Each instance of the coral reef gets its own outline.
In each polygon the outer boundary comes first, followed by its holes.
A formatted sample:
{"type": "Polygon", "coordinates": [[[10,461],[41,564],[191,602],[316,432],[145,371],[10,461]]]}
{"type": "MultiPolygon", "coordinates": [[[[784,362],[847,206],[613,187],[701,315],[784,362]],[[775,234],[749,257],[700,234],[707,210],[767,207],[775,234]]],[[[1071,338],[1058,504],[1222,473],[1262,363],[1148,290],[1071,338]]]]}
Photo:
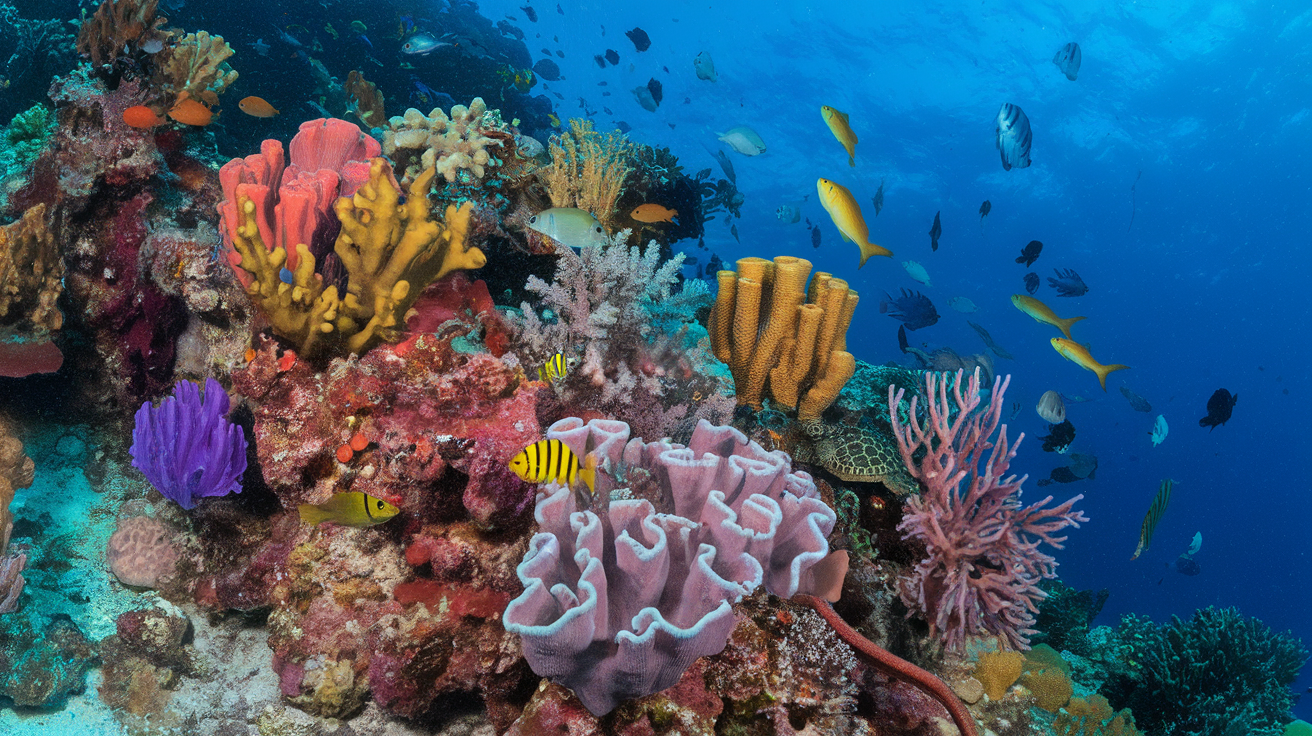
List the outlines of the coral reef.
{"type": "Polygon", "coordinates": [[[1130,708],[1139,727],[1149,733],[1228,733],[1232,724],[1255,736],[1279,736],[1292,703],[1289,687],[1309,657],[1304,644],[1289,633],[1278,634],[1257,619],[1244,616],[1235,609],[1210,607],[1198,610],[1186,621],[1174,616],[1169,624],[1158,625],[1147,619],[1130,615],[1122,620],[1117,633],[1131,667],[1112,674],[1101,690],[1113,707],[1130,708]]]}
{"type": "Polygon", "coordinates": [[[923,422],[917,412],[918,396],[913,396],[906,426],[897,412],[904,391],[889,385],[889,416],[906,469],[925,487],[921,495],[909,498],[898,530],[926,544],[926,554],[900,582],[901,598],[911,611],[927,618],[932,635],[953,649],[961,647],[967,635],[988,632],[1004,637],[1012,647],[1027,649],[1038,601],[1045,597],[1037,582],[1055,577],[1056,560],[1038,549],[1041,542],[1060,549],[1065,537],[1053,536],[1061,530],[1088,520],[1082,513],[1071,508],[1081,495],[1052,508],[1044,508],[1053,497],[1022,507],[1018,493],[1025,478],[1006,477],[1023,435],[1012,445],[1008,444],[1005,425],[993,441],[1003,410],[1003,398],[1010,378],[995,381],[988,407],[980,411],[979,375],[977,370],[963,393],[962,372],[955,374],[951,404],[945,378],[925,374],[926,418],[923,422]],[[991,452],[981,472],[986,450],[991,452]],[[958,487],[968,479],[964,494],[958,487]]]}
{"type": "Polygon", "coordinates": [[[855,358],[846,351],[846,332],[859,297],[845,282],[820,271],[808,282],[812,263],[803,259],[779,255],[773,262],[758,258],[739,259],[737,272],[721,271],[718,275],[720,288],[708,327],[716,357],[731,366],[739,404],[761,410],[768,377],[770,396],[779,407],[796,408],[801,422],[815,421],[836,398],[855,371],[855,358]]]}
{"type": "Polygon", "coordinates": [[[554,485],[539,495],[535,516],[540,528],[517,572],[526,590],[505,609],[505,630],[521,636],[527,660],[537,673],[569,686],[593,714],[607,714],[622,700],[650,694],[674,685],[692,660],[722,650],[734,625],[731,603],[760,585],[783,598],[808,589],[810,569],[828,553],[827,538],[836,517],[819,498],[808,474],[792,471],[784,453],[769,453],[732,428],[699,423],[688,448],[663,440],[652,443],[629,439],[629,427],[621,422],[570,418],[553,424],[546,436],[563,440],[579,457],[592,453],[626,469],[621,480],[602,473],[597,482],[598,511],[579,507],[570,488],[554,485]]]}
{"type": "Polygon", "coordinates": [[[1057,736],[1142,736],[1131,713],[1127,708],[1114,713],[1106,698],[1101,695],[1095,694],[1087,698],[1073,698],[1053,722],[1052,729],[1057,736]]]}
{"type": "Polygon", "coordinates": [[[94,68],[99,68],[116,60],[120,54],[133,55],[141,51],[143,46],[152,41],[163,42],[169,35],[163,28],[168,19],[157,15],[158,0],[103,0],[93,15],[82,23],[77,40],[77,51],[89,58],[94,68]]]}
{"type": "Polygon", "coordinates": [[[353,69],[348,75],[344,88],[353,100],[353,111],[361,121],[370,128],[381,127],[387,123],[384,107],[384,97],[375,84],[366,80],[361,72],[353,69]]]}
{"type": "Polygon", "coordinates": [[[173,532],[162,522],[149,516],[132,516],[119,519],[117,526],[107,545],[105,556],[111,571],[117,579],[125,585],[147,588],[158,588],[170,581],[176,572],[179,554],[172,540],[173,532]]]}
{"type": "Polygon", "coordinates": [[[0,617],[0,696],[6,697],[16,706],[26,708],[56,708],[62,706],[70,694],[83,691],[86,675],[98,658],[95,647],[75,624],[65,616],[51,617],[40,631],[26,616],[0,617]]]}
{"type": "Polygon", "coordinates": [[[170,705],[182,677],[197,674],[196,656],[191,645],[192,626],[187,616],[175,606],[161,601],[156,607],[129,610],[118,617],[115,623],[116,632],[105,638],[97,645],[104,665],[99,695],[106,704],[116,709],[116,714],[130,733],[148,733],[182,729],[182,720],[170,705]]]}
{"type": "Polygon", "coordinates": [[[1046,643],[1058,651],[1065,650],[1083,656],[1091,656],[1093,648],[1088,637],[1092,622],[1101,610],[1109,595],[1107,588],[1096,591],[1072,589],[1058,580],[1045,580],[1039,586],[1048,596],[1040,603],[1034,626],[1038,631],[1031,638],[1035,644],[1046,643]]]}
{"type": "Polygon", "coordinates": [[[218,104],[218,98],[239,76],[225,61],[235,53],[221,36],[212,36],[204,30],[180,37],[161,53],[162,58],[157,64],[152,86],[155,92],[163,96],[163,108],[167,109],[183,99],[194,99],[208,106],[218,104]]]}
{"type": "Polygon", "coordinates": [[[552,138],[548,149],[553,163],[539,170],[538,175],[547,189],[553,207],[575,207],[591,213],[599,220],[608,233],[614,232],[618,214],[616,206],[624,189],[631,167],[628,162],[631,145],[623,134],[613,133],[602,134],[594,130],[591,120],[571,119],[570,130],[552,138]]]}
{"type": "Polygon", "coordinates": [[[1009,688],[1018,680],[1024,671],[1025,657],[1021,652],[1006,650],[980,652],[973,675],[982,685],[984,693],[992,700],[1001,700],[1009,688]]]}
{"type": "Polygon", "coordinates": [[[24,331],[45,333],[59,330],[63,323],[63,316],[56,303],[62,291],[64,267],[55,237],[49,228],[45,204],[39,204],[25,212],[20,220],[0,228],[0,299],[0,325],[17,328],[24,331]]]}
{"type": "Polygon", "coordinates": [[[241,477],[246,468],[246,442],[242,429],[228,421],[229,397],[217,381],[210,377],[206,380],[203,399],[198,385],[188,381],[177,382],[173,396],[164,399],[157,407],[146,401],[136,413],[131,452],[133,466],[139,469],[159,492],[185,509],[194,509],[197,499],[241,492],[241,477]]]}
{"type": "Polygon", "coordinates": [[[499,111],[489,109],[481,98],[475,98],[469,106],[453,105],[449,116],[439,108],[434,109],[426,116],[413,108],[386,121],[382,144],[383,153],[393,160],[402,184],[409,184],[431,168],[449,183],[478,184],[498,165],[507,152],[501,150],[510,134],[508,126],[501,120],[499,111]]]}
{"type": "Polygon", "coordinates": [[[34,463],[24,452],[22,443],[17,439],[7,421],[0,416],[0,614],[10,613],[16,610],[25,585],[25,579],[21,574],[27,562],[27,556],[21,552],[12,555],[6,554],[13,525],[13,517],[10,507],[17,489],[28,488],[33,482],[34,463]]]}

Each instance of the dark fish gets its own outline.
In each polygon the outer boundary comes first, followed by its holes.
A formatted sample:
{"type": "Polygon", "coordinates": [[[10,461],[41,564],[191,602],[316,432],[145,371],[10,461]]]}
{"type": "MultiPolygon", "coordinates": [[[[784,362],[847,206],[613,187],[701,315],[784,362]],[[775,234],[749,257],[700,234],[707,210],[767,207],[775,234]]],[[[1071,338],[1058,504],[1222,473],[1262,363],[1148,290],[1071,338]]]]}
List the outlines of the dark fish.
{"type": "Polygon", "coordinates": [[[646,32],[638,26],[633,29],[624,33],[634,44],[636,51],[641,52],[645,51],[651,46],[651,42],[646,32]]]}
{"type": "Polygon", "coordinates": [[[902,288],[901,296],[895,299],[886,293],[884,298],[879,305],[879,311],[903,322],[906,329],[913,331],[936,324],[940,317],[930,299],[919,292],[915,292],[902,288]]]}
{"type": "Polygon", "coordinates": [[[712,253],[706,267],[708,276],[712,276],[722,270],[724,265],[718,254],[712,253]]]}
{"type": "Polygon", "coordinates": [[[535,9],[530,6],[522,6],[521,9],[530,22],[537,22],[538,18],[535,9]]]}
{"type": "Polygon", "coordinates": [[[1023,279],[1027,292],[1032,295],[1036,293],[1040,285],[1040,278],[1035,272],[1030,272],[1025,275],[1023,279]]]}
{"type": "Polygon", "coordinates": [[[940,213],[937,211],[931,229],[928,233],[931,239],[931,245],[932,251],[936,251],[938,248],[938,242],[942,232],[940,217],[940,213]]]}
{"type": "Polygon", "coordinates": [[[695,256],[686,256],[684,262],[690,265],[694,265],[699,263],[699,259],[695,256]]]}
{"type": "Polygon", "coordinates": [[[873,198],[873,204],[876,216],[881,212],[884,204],[884,180],[881,178],[881,183],[876,193],[873,198]]]}
{"type": "Polygon", "coordinates": [[[1134,410],[1141,412],[1152,412],[1152,407],[1150,403],[1125,386],[1121,386],[1120,390],[1134,410]]]}
{"type": "Polygon", "coordinates": [[[1095,479],[1098,465],[1098,459],[1095,455],[1084,453],[1071,453],[1071,464],[1069,468],[1076,477],[1082,479],[1095,479]]]}
{"type": "Polygon", "coordinates": [[[607,49],[604,55],[606,60],[613,65],[617,65],[620,60],[619,54],[615,50],[611,49],[607,49]]]}
{"type": "Polygon", "coordinates": [[[1188,576],[1196,576],[1201,572],[1201,568],[1197,562],[1190,557],[1181,554],[1175,561],[1174,565],[1176,570],[1182,574],[1188,576]]]}
{"type": "Polygon", "coordinates": [[[608,108],[603,106],[602,111],[608,115],[613,115],[613,112],[608,108]]]}
{"type": "Polygon", "coordinates": [[[1140,539],[1135,552],[1131,559],[1135,559],[1148,549],[1156,527],[1168,507],[1173,488],[1173,480],[1167,479],[1162,481],[1160,488],[1142,522],[1140,539]]]}
{"type": "Polygon", "coordinates": [[[498,22],[496,26],[503,35],[509,36],[518,40],[523,40],[524,36],[523,31],[503,20],[498,22]]]}
{"type": "Polygon", "coordinates": [[[1043,247],[1041,241],[1033,240],[1023,247],[1020,256],[1015,259],[1015,263],[1022,264],[1028,267],[1032,265],[1040,255],[1043,247]]]}
{"type": "Polygon", "coordinates": [[[1212,428],[1225,424],[1231,417],[1233,408],[1237,400],[1237,394],[1231,395],[1227,389],[1222,388],[1215,391],[1207,403],[1207,416],[1199,420],[1199,426],[1204,426],[1212,428]]]}
{"type": "Polygon", "coordinates": [[[991,211],[991,202],[988,200],[984,200],[980,207],[979,212],[982,221],[984,217],[988,216],[991,211]]]}
{"type": "Polygon", "coordinates": [[[565,58],[565,54],[560,50],[559,49],[555,51],[556,56],[560,58],[565,58]]]}
{"type": "Polygon", "coordinates": [[[721,150],[717,150],[714,156],[719,164],[727,179],[732,183],[736,185],[736,175],[732,164],[726,153],[721,150]]]}
{"type": "Polygon", "coordinates": [[[551,55],[551,51],[545,47],[540,50],[543,55],[549,56],[551,55]]]}
{"type": "Polygon", "coordinates": [[[732,236],[735,238],[735,241],[740,242],[739,235],[737,230],[736,225],[731,225],[730,231],[732,236]]]}
{"type": "Polygon", "coordinates": [[[821,243],[821,233],[819,227],[813,227],[811,230],[811,241],[814,248],[819,248],[821,243]]]}
{"type": "Polygon", "coordinates": [[[1049,478],[1037,480],[1037,486],[1046,486],[1055,482],[1060,483],[1073,483],[1082,479],[1073,473],[1069,467],[1063,466],[1052,469],[1049,478]]]}
{"type": "Polygon", "coordinates": [[[559,81],[561,78],[560,69],[556,63],[549,59],[543,59],[533,64],[532,71],[540,78],[547,81],[559,81]]]}
{"type": "Polygon", "coordinates": [[[558,14],[559,14],[563,16],[564,12],[560,4],[558,2],[557,7],[558,14]]]}
{"type": "Polygon", "coordinates": [[[1031,165],[1030,153],[1032,134],[1028,118],[1020,107],[1009,103],[1003,103],[996,119],[996,146],[1000,152],[1003,168],[1008,171],[1014,168],[1025,168],[1031,165]]]}
{"type": "Polygon", "coordinates": [[[1048,435],[1040,438],[1043,443],[1042,447],[1044,451],[1064,454],[1076,437],[1076,430],[1068,419],[1060,424],[1050,426],[1048,435]]]}
{"type": "Polygon", "coordinates": [[[1071,82],[1076,80],[1082,59],[1082,53],[1078,43],[1070,42],[1061,48],[1053,58],[1053,62],[1071,82]]]}
{"type": "Polygon", "coordinates": [[[626,133],[632,130],[632,127],[627,122],[621,121],[617,121],[615,124],[617,130],[621,133],[626,133]]]}
{"type": "Polygon", "coordinates": [[[1049,285],[1057,290],[1059,297],[1078,297],[1087,293],[1088,288],[1079,275],[1071,269],[1053,269],[1058,278],[1048,277],[1049,285]]]}
{"type": "Polygon", "coordinates": [[[909,343],[906,332],[905,325],[900,325],[898,329],[898,344],[902,353],[907,353],[909,348],[909,343]]]}
{"type": "Polygon", "coordinates": [[[987,330],[983,327],[973,322],[967,321],[968,325],[976,331],[989,349],[996,354],[999,358],[1012,360],[1016,359],[1008,352],[997,345],[987,330]]]}
{"type": "Polygon", "coordinates": [[[600,68],[605,68],[607,64],[606,63],[606,59],[601,55],[594,55],[594,60],[600,68]]]}
{"type": "Polygon", "coordinates": [[[597,86],[608,86],[608,83],[605,81],[601,81],[597,83],[597,86]]]}
{"type": "Polygon", "coordinates": [[[661,83],[653,78],[650,78],[647,87],[652,97],[658,106],[663,101],[663,88],[661,83]]]}
{"type": "Polygon", "coordinates": [[[658,106],[658,104],[647,85],[636,87],[631,91],[635,99],[641,107],[650,112],[655,112],[658,106]]]}

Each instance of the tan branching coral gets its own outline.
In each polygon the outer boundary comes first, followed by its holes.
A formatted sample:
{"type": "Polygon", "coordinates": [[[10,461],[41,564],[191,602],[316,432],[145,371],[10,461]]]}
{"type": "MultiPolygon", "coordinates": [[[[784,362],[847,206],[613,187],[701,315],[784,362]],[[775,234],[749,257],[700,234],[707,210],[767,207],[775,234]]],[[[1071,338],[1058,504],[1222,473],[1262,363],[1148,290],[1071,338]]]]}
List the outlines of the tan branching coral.
{"type": "Polygon", "coordinates": [[[218,98],[239,76],[225,61],[235,53],[221,36],[212,36],[204,31],[185,35],[162,52],[163,60],[159,65],[152,84],[165,98],[167,106],[187,97],[209,105],[217,104],[218,98]]]}
{"type": "Polygon", "coordinates": [[[570,121],[571,130],[551,140],[549,147],[552,164],[538,171],[555,207],[576,207],[594,214],[608,232],[613,231],[618,213],[614,211],[631,168],[629,162],[632,146],[624,134],[612,133],[604,135],[594,130],[591,121],[575,119],[570,121]]]}
{"type": "Polygon", "coordinates": [[[366,80],[361,72],[353,69],[348,75],[344,88],[351,98],[354,111],[357,117],[369,128],[380,127],[388,123],[384,110],[384,97],[375,84],[366,80]]]}
{"type": "Polygon", "coordinates": [[[334,341],[354,353],[363,353],[379,341],[398,339],[397,326],[423,287],[455,270],[480,268],[487,262],[482,251],[466,244],[472,206],[446,207],[444,221],[434,221],[429,214],[428,191],[436,170],[429,168],[410,184],[404,204],[390,176],[387,159],[371,159],[369,180],[351,197],[340,197],[333,208],[343,225],[334,248],[349,276],[345,295],[339,295],[336,286],[324,286],[322,276],[315,272],[315,259],[305,244],[297,244],[298,262],[287,284],[279,276],[288,258],[284,248],[267,249],[259,233],[253,201],[238,197],[240,222],[232,242],[242,261],[237,265],[254,277],[247,291],[264,312],[276,334],[297,344],[303,356],[326,351],[334,341]]]}
{"type": "Polygon", "coordinates": [[[710,319],[712,347],[716,357],[729,365],[735,380],[738,403],[760,409],[767,382],[772,400],[781,407],[798,408],[799,420],[814,421],[832,403],[855,371],[855,358],[845,350],[845,335],[859,297],[843,280],[818,272],[806,286],[812,263],[802,259],[782,255],[772,262],[761,258],[745,258],[737,261],[738,271],[719,271],[719,294],[710,319]]]}
{"type": "Polygon", "coordinates": [[[92,17],[83,21],[79,31],[76,47],[79,53],[90,58],[93,65],[99,67],[115,59],[125,48],[132,52],[140,49],[142,45],[152,40],[163,41],[169,34],[161,28],[168,20],[157,14],[158,0],[104,0],[92,17]]]}
{"type": "Polygon", "coordinates": [[[50,231],[46,219],[46,205],[42,203],[26,211],[20,220],[0,228],[0,324],[39,332],[59,330],[62,325],[63,317],[56,304],[62,289],[64,266],[53,235],[50,231]]]}
{"type": "Polygon", "coordinates": [[[489,169],[501,163],[495,156],[510,133],[497,110],[489,110],[481,98],[475,98],[468,107],[457,105],[452,107],[450,116],[440,109],[434,109],[426,116],[414,108],[408,109],[403,116],[392,117],[388,122],[388,130],[384,131],[382,145],[383,153],[395,160],[402,183],[408,184],[423,172],[433,167],[448,182],[464,181],[468,183],[480,181],[487,175],[489,169]]]}

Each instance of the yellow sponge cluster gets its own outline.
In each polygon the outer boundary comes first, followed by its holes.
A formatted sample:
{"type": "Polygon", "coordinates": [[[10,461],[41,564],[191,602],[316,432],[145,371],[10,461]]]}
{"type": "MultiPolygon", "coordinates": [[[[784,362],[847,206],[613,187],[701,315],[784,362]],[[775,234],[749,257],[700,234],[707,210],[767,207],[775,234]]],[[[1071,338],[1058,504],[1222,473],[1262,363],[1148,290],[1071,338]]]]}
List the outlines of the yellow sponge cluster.
{"type": "Polygon", "coordinates": [[[1024,669],[1025,658],[1020,652],[1012,651],[980,652],[973,675],[984,687],[985,694],[992,700],[998,700],[1005,696],[1006,692],[1020,677],[1024,669]]]}
{"type": "Polygon", "coordinates": [[[1142,736],[1135,726],[1133,716],[1127,708],[1114,713],[1105,697],[1096,694],[1087,699],[1073,698],[1053,722],[1052,729],[1057,736],[1142,736]]]}
{"type": "Polygon", "coordinates": [[[855,372],[855,357],[844,349],[846,333],[859,297],[845,282],[826,273],[817,273],[807,282],[813,264],[801,258],[780,255],[771,261],[753,257],[738,260],[737,271],[718,272],[719,294],[711,313],[709,329],[715,356],[729,365],[735,380],[738,403],[760,410],[767,383],[772,401],[783,407],[797,408],[800,420],[817,420],[855,372]]]}

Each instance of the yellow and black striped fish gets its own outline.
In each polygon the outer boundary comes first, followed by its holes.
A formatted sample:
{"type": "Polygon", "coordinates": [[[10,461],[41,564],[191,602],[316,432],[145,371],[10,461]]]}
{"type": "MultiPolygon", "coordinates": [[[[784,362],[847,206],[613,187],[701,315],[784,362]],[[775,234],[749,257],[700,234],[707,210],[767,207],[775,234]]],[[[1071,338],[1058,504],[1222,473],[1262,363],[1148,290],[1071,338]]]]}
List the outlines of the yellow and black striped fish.
{"type": "Polygon", "coordinates": [[[300,518],[305,523],[314,525],[330,521],[345,526],[365,527],[380,524],[399,514],[399,509],[386,501],[361,492],[345,492],[333,495],[328,501],[318,504],[303,504],[298,507],[300,518]]]}
{"type": "Polygon", "coordinates": [[[547,360],[544,365],[540,366],[538,370],[539,379],[544,382],[550,382],[562,379],[567,375],[568,369],[568,362],[563,352],[558,352],[547,360]]]}
{"type": "Polygon", "coordinates": [[[1163,515],[1169,503],[1174,481],[1170,479],[1162,480],[1160,488],[1153,502],[1142,523],[1140,539],[1136,550],[1131,560],[1135,559],[1148,549],[1155,528],[1163,515]]]}
{"type": "Polygon", "coordinates": [[[581,479],[589,490],[595,492],[596,460],[591,454],[582,466],[578,457],[565,443],[558,439],[546,439],[531,444],[512,458],[507,466],[522,479],[531,483],[544,483],[553,481],[571,486],[581,479]]]}

